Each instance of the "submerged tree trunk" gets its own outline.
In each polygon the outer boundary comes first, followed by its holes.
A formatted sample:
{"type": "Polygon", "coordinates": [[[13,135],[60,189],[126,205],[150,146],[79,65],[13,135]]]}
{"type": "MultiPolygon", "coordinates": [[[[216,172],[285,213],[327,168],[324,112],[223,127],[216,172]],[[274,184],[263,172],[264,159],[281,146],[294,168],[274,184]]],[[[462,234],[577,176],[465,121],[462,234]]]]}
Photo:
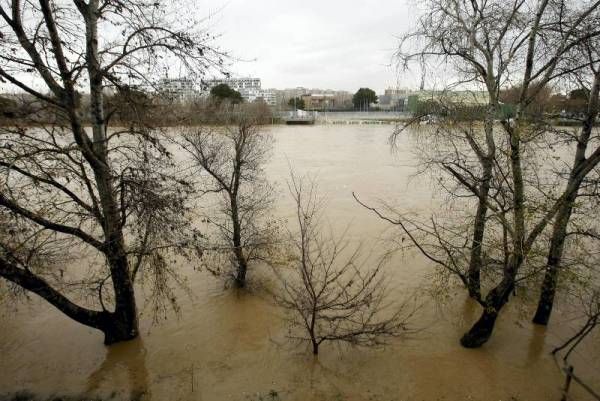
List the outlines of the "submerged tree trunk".
{"type": "Polygon", "coordinates": [[[104,113],[103,82],[104,78],[98,52],[98,0],[90,0],[88,5],[83,4],[79,6],[86,21],[86,45],[87,67],[90,83],[90,104],[92,121],[93,145],[93,152],[99,161],[93,168],[103,215],[103,228],[106,246],[106,255],[110,270],[115,299],[115,308],[112,321],[107,324],[106,343],[112,343],[135,338],[138,334],[138,327],[137,310],[132,279],[131,279],[122,228],[122,218],[118,203],[115,196],[114,181],[108,158],[107,129],[104,113]]]}
{"type": "MultiPolygon", "coordinates": [[[[117,248],[113,256],[109,256],[109,260],[115,298],[115,309],[111,321],[107,326],[105,333],[105,343],[110,344],[121,341],[129,340],[137,337],[139,333],[137,311],[133,282],[129,273],[129,267],[127,257],[123,251],[124,249],[122,241],[120,246],[117,248]]],[[[123,240],[121,235],[121,241],[123,240]]]]}
{"type": "Polygon", "coordinates": [[[473,226],[474,227],[467,278],[468,293],[471,298],[478,300],[481,298],[481,269],[483,265],[482,260],[482,248],[486,225],[489,193],[493,176],[493,164],[496,148],[493,134],[494,126],[494,120],[496,116],[497,104],[494,86],[490,81],[488,90],[491,99],[487,109],[484,124],[484,128],[487,148],[485,153],[477,145],[474,139],[470,138],[469,142],[473,150],[478,156],[482,169],[481,183],[477,189],[478,203],[476,214],[473,226]]]}
{"type": "Polygon", "coordinates": [[[494,307],[491,306],[486,308],[479,319],[468,332],[464,334],[460,341],[462,346],[466,348],[478,348],[487,342],[491,336],[498,314],[498,310],[494,307]]]}
{"type": "Polygon", "coordinates": [[[318,315],[317,308],[317,301],[316,297],[311,297],[312,305],[311,317],[310,324],[308,328],[311,340],[313,351],[313,355],[317,356],[319,352],[319,347],[320,343],[317,338],[316,329],[316,324],[318,315]]]}
{"type": "Polygon", "coordinates": [[[568,224],[571,214],[575,195],[571,200],[565,203],[557,215],[553,230],[544,278],[542,284],[540,296],[533,323],[543,325],[547,325],[552,311],[557,285],[558,275],[566,238],[568,224]]]}
{"type": "Polygon", "coordinates": [[[237,206],[232,214],[233,226],[233,250],[235,258],[236,265],[235,282],[238,287],[241,288],[245,287],[246,281],[247,265],[247,261],[242,248],[241,237],[241,227],[239,221],[237,206]]]}
{"type": "Polygon", "coordinates": [[[318,355],[319,351],[319,343],[314,340],[312,340],[312,343],[313,355],[318,355]]]}
{"type": "Polygon", "coordinates": [[[233,241],[233,254],[234,252],[236,266],[235,281],[237,287],[242,289],[246,285],[247,261],[242,247],[241,232],[241,225],[239,215],[239,210],[237,202],[237,190],[231,194],[231,215],[233,230],[232,243],[233,241]]]}
{"type": "Polygon", "coordinates": [[[128,341],[136,338],[139,334],[138,322],[136,315],[130,313],[131,309],[127,310],[117,311],[109,314],[104,325],[100,328],[103,332],[105,336],[104,343],[108,345],[124,341],[128,341]]]}
{"type": "MultiPolygon", "coordinates": [[[[599,112],[600,72],[596,72],[588,100],[587,115],[578,138],[577,149],[567,187],[573,188],[559,210],[554,224],[545,273],[537,308],[533,322],[544,326],[548,324],[553,307],[555,297],[560,266],[563,254],[569,221],[572,213],[574,203],[577,197],[582,181],[579,171],[586,160],[586,153],[594,125],[599,112]]],[[[594,159],[591,158],[586,161],[594,163],[594,159]]]]}
{"type": "Polygon", "coordinates": [[[464,334],[460,341],[462,346],[469,348],[478,348],[487,342],[492,335],[498,315],[503,306],[507,303],[510,295],[514,288],[515,281],[513,272],[516,272],[515,265],[518,261],[512,261],[506,269],[505,277],[499,285],[492,290],[486,297],[484,303],[484,309],[482,314],[476,323],[471,328],[468,332],[464,334]]]}
{"type": "Polygon", "coordinates": [[[240,288],[245,287],[246,283],[247,263],[243,254],[242,250],[239,246],[235,248],[235,253],[237,261],[237,269],[235,279],[236,285],[240,288]]]}
{"type": "Polygon", "coordinates": [[[487,204],[489,193],[492,174],[492,163],[484,163],[484,174],[481,185],[479,189],[479,198],[477,210],[474,223],[474,229],[467,279],[468,292],[470,297],[476,299],[480,299],[481,295],[481,285],[480,280],[482,264],[482,245],[485,233],[486,219],[488,207],[487,204]]]}
{"type": "Polygon", "coordinates": [[[488,341],[492,334],[498,314],[504,305],[508,302],[509,296],[513,292],[517,273],[523,262],[527,253],[525,226],[525,202],[524,184],[521,160],[521,127],[517,119],[517,128],[506,127],[510,141],[510,161],[514,188],[513,193],[513,204],[514,228],[512,254],[509,263],[503,268],[503,279],[497,286],[490,291],[483,302],[484,310],[480,318],[461,339],[461,343],[464,347],[471,348],[480,347],[488,341]]]}

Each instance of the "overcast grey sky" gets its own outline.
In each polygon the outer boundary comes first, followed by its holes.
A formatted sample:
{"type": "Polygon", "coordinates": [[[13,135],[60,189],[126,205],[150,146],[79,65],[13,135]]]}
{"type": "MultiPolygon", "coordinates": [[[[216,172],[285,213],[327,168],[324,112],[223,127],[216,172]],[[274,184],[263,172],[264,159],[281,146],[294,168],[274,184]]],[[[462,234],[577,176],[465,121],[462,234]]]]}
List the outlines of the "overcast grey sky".
{"type": "Polygon", "coordinates": [[[231,67],[235,75],[260,77],[264,88],[287,88],[300,86],[312,88],[335,89],[354,91],[360,87],[370,87],[381,93],[386,87],[399,85],[413,87],[419,86],[409,74],[398,75],[393,64],[393,54],[398,42],[396,37],[408,29],[418,14],[414,0],[235,0],[198,0],[205,13],[215,13],[209,22],[213,31],[222,34],[219,44],[235,56],[248,61],[238,61],[231,67]]]}
{"type": "MultiPolygon", "coordinates": [[[[410,29],[419,13],[418,8],[419,0],[204,0],[191,0],[187,2],[173,1],[173,5],[194,4],[196,9],[180,8],[181,12],[193,14],[197,18],[208,17],[207,23],[210,31],[220,36],[216,43],[235,58],[230,69],[234,76],[251,76],[261,78],[263,88],[291,88],[300,87],[355,91],[361,87],[369,87],[381,94],[386,87],[400,86],[416,89],[419,83],[419,74],[403,72],[399,75],[395,67],[393,56],[398,44],[398,36],[410,29]]],[[[0,91],[14,89],[7,84],[0,84],[0,91]]],[[[30,84],[36,86],[35,78],[30,84]]]]}

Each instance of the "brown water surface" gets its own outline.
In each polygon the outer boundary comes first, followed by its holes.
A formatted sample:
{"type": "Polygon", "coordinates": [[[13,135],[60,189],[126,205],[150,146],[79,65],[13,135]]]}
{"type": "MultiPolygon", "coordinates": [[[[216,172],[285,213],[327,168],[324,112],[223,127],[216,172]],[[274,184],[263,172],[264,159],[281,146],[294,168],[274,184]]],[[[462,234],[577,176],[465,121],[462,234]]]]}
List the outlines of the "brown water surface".
{"type": "MultiPolygon", "coordinates": [[[[77,324],[36,298],[16,311],[12,306],[3,305],[0,310],[0,395],[26,390],[44,397],[54,395],[82,395],[123,398],[139,396],[149,400],[178,400],[233,401],[271,399],[306,401],[317,400],[521,400],[534,401],[559,400],[563,378],[549,354],[551,349],[572,330],[566,317],[557,312],[549,329],[535,327],[519,315],[517,308],[510,307],[502,314],[492,340],[481,349],[469,350],[460,347],[458,339],[480,313],[479,307],[466,299],[461,291],[443,306],[422,295],[420,300],[425,304],[412,323],[422,331],[405,339],[398,339],[381,349],[357,349],[324,344],[318,359],[313,358],[307,347],[287,341],[281,313],[260,288],[269,284],[268,271],[254,271],[250,273],[257,289],[248,293],[223,288],[223,283],[206,272],[195,272],[182,265],[182,270],[189,279],[194,297],[180,296],[181,314],[153,326],[148,308],[142,309],[142,334],[138,340],[109,347],[103,346],[101,333],[77,324]]],[[[358,206],[352,197],[352,190],[368,201],[384,199],[406,210],[426,213],[435,212],[441,200],[431,195],[435,192],[424,178],[410,179],[416,168],[408,140],[403,140],[393,155],[387,142],[391,127],[342,126],[284,127],[272,127],[276,148],[267,172],[281,189],[275,213],[283,218],[292,216],[291,202],[284,189],[290,164],[298,174],[309,173],[317,176],[320,190],[327,198],[327,218],[335,228],[351,223],[350,236],[377,250],[382,247],[378,240],[391,234],[389,227],[358,206]]],[[[434,272],[433,267],[416,254],[397,254],[388,268],[393,296],[400,299],[428,281],[427,276],[434,272]]],[[[585,343],[576,356],[576,370],[592,384],[600,385],[600,337],[585,343]]],[[[578,388],[574,388],[574,400],[589,400],[578,388]]]]}

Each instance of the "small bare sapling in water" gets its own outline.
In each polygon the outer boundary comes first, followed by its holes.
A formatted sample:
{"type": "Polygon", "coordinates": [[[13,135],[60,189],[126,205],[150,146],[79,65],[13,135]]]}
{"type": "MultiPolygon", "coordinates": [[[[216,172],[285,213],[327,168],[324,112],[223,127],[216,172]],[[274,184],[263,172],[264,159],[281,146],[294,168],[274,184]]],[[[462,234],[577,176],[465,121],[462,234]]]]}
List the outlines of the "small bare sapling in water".
{"type": "Polygon", "coordinates": [[[289,311],[290,330],[289,338],[309,342],[312,346],[313,354],[317,355],[321,344],[325,342],[341,342],[353,345],[372,346],[384,344],[387,339],[407,333],[407,322],[416,309],[408,309],[407,303],[396,307],[386,300],[386,278],[384,268],[387,258],[382,258],[372,267],[368,266],[359,246],[353,247],[343,234],[338,239],[331,235],[324,235],[320,228],[322,203],[317,195],[314,182],[293,177],[289,186],[296,208],[297,233],[290,233],[290,253],[285,262],[272,265],[282,288],[275,295],[276,303],[289,311]]]}

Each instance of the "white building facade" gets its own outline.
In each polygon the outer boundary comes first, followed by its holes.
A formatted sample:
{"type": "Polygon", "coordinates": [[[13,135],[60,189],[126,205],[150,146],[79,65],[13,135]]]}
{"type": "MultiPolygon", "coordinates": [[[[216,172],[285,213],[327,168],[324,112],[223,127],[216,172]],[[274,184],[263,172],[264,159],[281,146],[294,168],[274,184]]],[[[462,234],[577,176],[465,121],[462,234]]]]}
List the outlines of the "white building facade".
{"type": "Polygon", "coordinates": [[[276,106],[276,97],[274,92],[270,90],[263,90],[261,87],[261,82],[260,78],[249,78],[238,78],[218,79],[214,79],[207,82],[209,90],[218,85],[225,84],[231,88],[239,92],[246,102],[262,101],[271,106],[276,106]]]}
{"type": "Polygon", "coordinates": [[[171,98],[171,100],[176,100],[183,101],[191,99],[198,96],[199,92],[197,91],[193,80],[188,78],[164,78],[159,81],[158,89],[162,95],[171,98]]]}

